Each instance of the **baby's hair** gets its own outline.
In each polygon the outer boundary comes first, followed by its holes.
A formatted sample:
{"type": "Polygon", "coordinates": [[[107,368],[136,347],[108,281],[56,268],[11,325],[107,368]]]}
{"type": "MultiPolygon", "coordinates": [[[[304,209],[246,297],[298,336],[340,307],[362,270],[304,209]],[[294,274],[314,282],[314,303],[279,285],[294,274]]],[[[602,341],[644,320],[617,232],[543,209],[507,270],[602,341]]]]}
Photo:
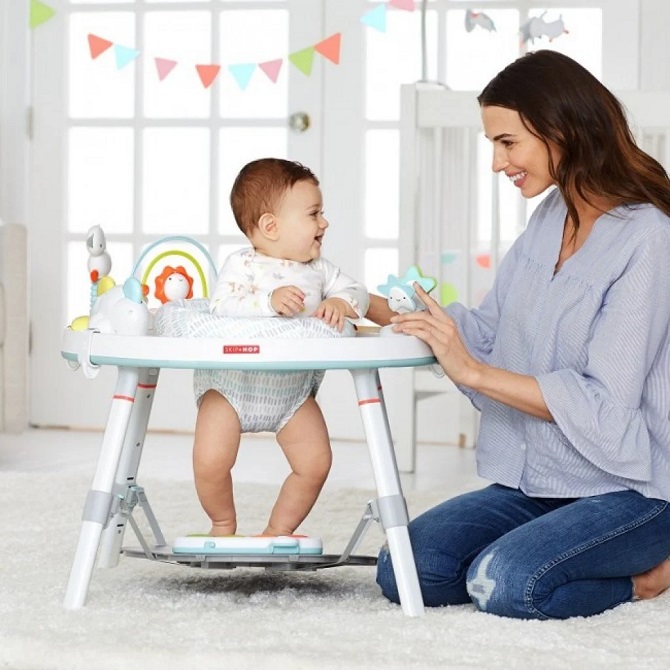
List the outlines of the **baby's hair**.
{"type": "Polygon", "coordinates": [[[318,186],[320,182],[311,170],[298,162],[275,158],[264,158],[247,163],[237,175],[230,194],[231,207],[238,227],[248,237],[256,227],[261,216],[266,213],[275,213],[287,191],[300,181],[309,181],[318,186]]]}

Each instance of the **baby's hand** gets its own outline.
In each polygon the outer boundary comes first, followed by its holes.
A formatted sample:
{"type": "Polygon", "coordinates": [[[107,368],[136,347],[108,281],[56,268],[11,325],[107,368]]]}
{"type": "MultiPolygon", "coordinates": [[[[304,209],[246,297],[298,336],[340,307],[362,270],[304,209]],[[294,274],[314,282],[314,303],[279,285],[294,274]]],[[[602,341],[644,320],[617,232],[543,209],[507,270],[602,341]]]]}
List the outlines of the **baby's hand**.
{"type": "Polygon", "coordinates": [[[270,303],[275,312],[280,315],[290,317],[295,315],[304,310],[304,301],[305,295],[298,287],[290,285],[274,289],[271,295],[270,303]]]}
{"type": "Polygon", "coordinates": [[[329,298],[322,301],[315,312],[315,317],[319,318],[332,327],[336,327],[340,332],[343,329],[345,317],[350,310],[349,304],[344,300],[340,298],[329,298]]]}

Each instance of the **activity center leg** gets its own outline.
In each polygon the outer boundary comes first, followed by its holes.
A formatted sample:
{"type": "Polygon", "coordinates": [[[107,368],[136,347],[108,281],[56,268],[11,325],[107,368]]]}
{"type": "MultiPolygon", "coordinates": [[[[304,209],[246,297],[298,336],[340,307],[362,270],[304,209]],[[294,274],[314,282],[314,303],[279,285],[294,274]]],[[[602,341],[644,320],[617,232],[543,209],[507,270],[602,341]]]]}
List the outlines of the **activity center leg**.
{"type": "Polygon", "coordinates": [[[143,490],[137,486],[136,479],[159,374],[159,369],[140,369],[137,389],[123,445],[114,485],[112,507],[109,521],[103,531],[97,565],[101,568],[112,568],[118,565],[127,520],[132,520],[131,514],[136,504],[142,505],[154,531],[155,538],[158,544],[166,543],[159,528],[154,528],[153,518],[143,490]]]}
{"type": "Polygon", "coordinates": [[[112,505],[114,483],[138,385],[139,369],[119,367],[118,376],[99,455],[95,475],[84,506],[82,524],[64,600],[64,607],[68,609],[77,609],[84,605],[94,565],[102,531],[108,521],[112,505]]]}
{"type": "Polygon", "coordinates": [[[376,503],[381,524],[386,536],[394,568],[402,609],[405,614],[411,616],[422,616],[425,612],[407,526],[409,521],[405,501],[402,492],[378,370],[374,369],[351,369],[356,391],[378,496],[376,503]]]}

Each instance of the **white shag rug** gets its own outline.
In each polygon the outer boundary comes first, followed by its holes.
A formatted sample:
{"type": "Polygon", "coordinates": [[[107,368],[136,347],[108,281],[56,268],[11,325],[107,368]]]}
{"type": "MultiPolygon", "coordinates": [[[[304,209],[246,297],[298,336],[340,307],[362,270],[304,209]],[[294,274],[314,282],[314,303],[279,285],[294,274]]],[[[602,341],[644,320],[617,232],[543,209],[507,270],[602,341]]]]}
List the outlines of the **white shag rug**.
{"type": "MultiPolygon", "coordinates": [[[[81,475],[64,476],[0,472],[0,667],[15,670],[117,670],[131,667],[147,670],[220,668],[233,669],[342,669],[469,668],[542,669],[607,668],[665,669],[670,667],[670,592],[652,601],[627,604],[594,618],[544,622],[508,620],[476,611],[472,605],[427,610],[425,617],[409,618],[380,595],[372,567],[341,567],[309,573],[268,572],[254,568],[207,571],[122,557],[118,568],[94,571],[86,607],[76,611],[63,610],[62,601],[78,536],[82,505],[91,479],[81,475]]],[[[325,491],[301,530],[322,537],[327,554],[342,551],[373,492],[349,489],[325,491]]],[[[167,539],[207,527],[190,482],[142,481],[167,539]]],[[[255,532],[262,527],[277,492],[272,486],[244,484],[236,489],[241,532],[255,532]]],[[[412,516],[441,499],[439,491],[407,494],[412,516]]],[[[375,523],[358,553],[376,553],[383,536],[375,523]]]]}

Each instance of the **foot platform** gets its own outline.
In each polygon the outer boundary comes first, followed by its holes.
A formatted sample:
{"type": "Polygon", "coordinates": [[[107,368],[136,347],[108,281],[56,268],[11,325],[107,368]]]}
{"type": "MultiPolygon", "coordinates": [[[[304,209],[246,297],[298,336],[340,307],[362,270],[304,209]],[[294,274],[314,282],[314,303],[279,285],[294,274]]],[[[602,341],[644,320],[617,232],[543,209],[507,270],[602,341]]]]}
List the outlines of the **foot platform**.
{"type": "MultiPolygon", "coordinates": [[[[324,568],[343,566],[374,566],[377,562],[377,556],[353,555],[359,545],[363,535],[372,521],[379,520],[376,501],[369,501],[358,524],[342,554],[324,554],[321,538],[297,535],[289,536],[237,536],[215,537],[207,535],[178,536],[171,545],[167,545],[157,526],[153,527],[155,544],[151,545],[146,541],[133,518],[130,509],[129,520],[142,547],[122,547],[121,551],[125,556],[199,568],[214,569],[232,569],[236,567],[255,567],[281,571],[313,571],[324,568]]],[[[147,501],[145,512],[152,514],[147,501]]]]}
{"type": "Polygon", "coordinates": [[[239,567],[263,568],[267,570],[282,571],[315,571],[320,569],[347,565],[352,566],[376,566],[377,556],[326,554],[239,554],[205,553],[194,551],[190,553],[176,552],[169,546],[156,545],[148,548],[148,553],[142,548],[124,547],[122,551],[125,556],[135,558],[143,558],[156,561],[189,567],[211,569],[233,569],[239,567]]]}
{"type": "Polygon", "coordinates": [[[244,536],[238,535],[218,537],[206,535],[190,535],[176,538],[172,545],[172,551],[177,554],[256,555],[323,555],[323,545],[320,538],[299,535],[283,536],[244,536]]]}

